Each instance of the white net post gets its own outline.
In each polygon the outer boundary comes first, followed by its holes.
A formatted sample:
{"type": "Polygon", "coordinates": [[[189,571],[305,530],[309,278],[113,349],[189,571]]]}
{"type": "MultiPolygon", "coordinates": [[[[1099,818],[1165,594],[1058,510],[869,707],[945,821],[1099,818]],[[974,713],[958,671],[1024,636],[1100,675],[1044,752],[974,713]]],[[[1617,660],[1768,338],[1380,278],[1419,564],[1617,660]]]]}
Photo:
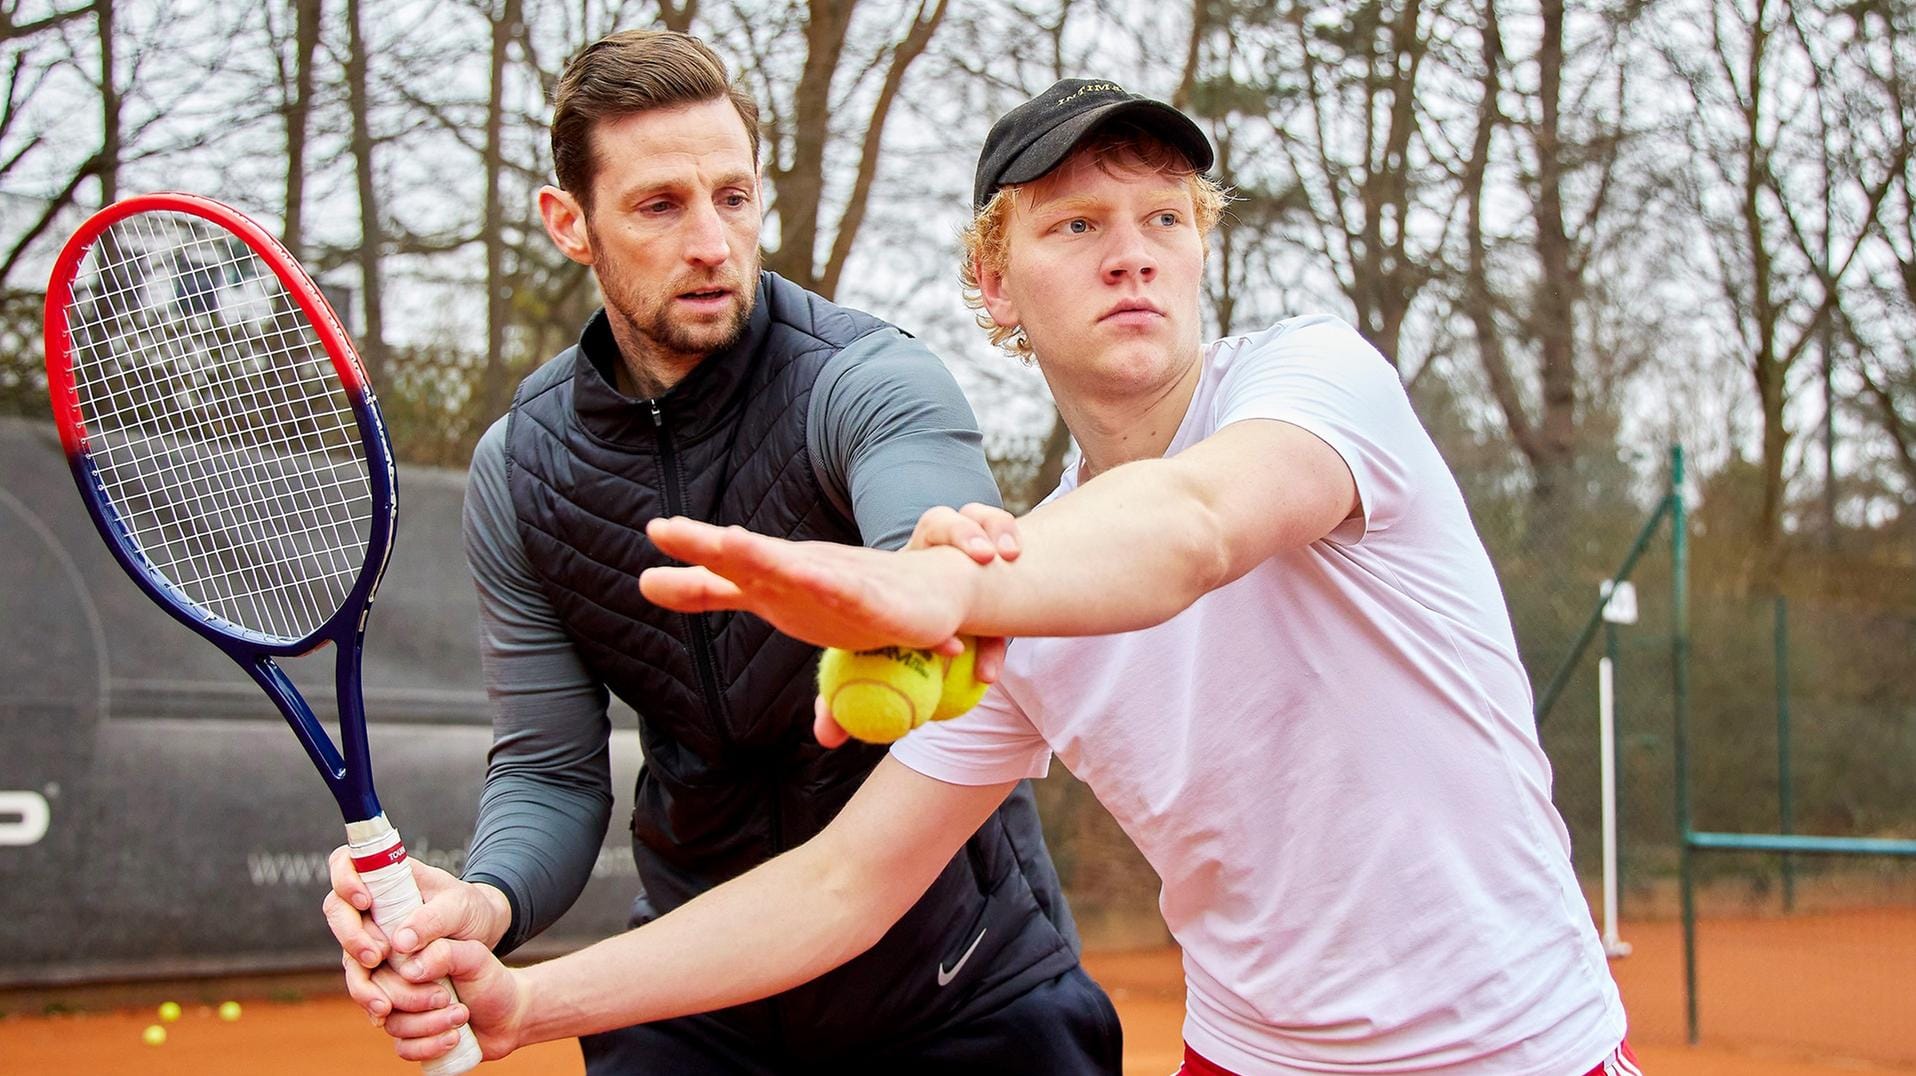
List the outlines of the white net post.
{"type": "MultiPolygon", "coordinates": [[[[1629,955],[1632,947],[1619,936],[1618,813],[1614,664],[1607,654],[1599,659],[1599,738],[1602,850],[1602,940],[1607,956],[1617,958],[1629,955]]],[[[1636,603],[1633,585],[1627,582],[1613,584],[1607,580],[1602,587],[1605,620],[1612,624],[1627,624],[1636,622],[1636,603]]]]}

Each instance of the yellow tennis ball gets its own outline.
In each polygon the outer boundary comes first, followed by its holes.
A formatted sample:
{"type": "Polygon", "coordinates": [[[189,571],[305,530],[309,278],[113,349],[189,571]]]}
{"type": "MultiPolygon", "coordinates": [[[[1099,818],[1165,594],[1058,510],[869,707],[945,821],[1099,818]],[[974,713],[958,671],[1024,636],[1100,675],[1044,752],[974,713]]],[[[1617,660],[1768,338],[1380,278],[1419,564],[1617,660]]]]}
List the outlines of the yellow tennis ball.
{"type": "Polygon", "coordinates": [[[932,720],[947,720],[965,713],[978,703],[989,686],[975,678],[975,666],[977,646],[975,638],[963,636],[964,650],[958,655],[940,659],[945,665],[939,702],[931,715],[932,720]]]}
{"type": "Polygon", "coordinates": [[[143,1043],[149,1046],[161,1046],[167,1039],[167,1029],[157,1024],[146,1026],[141,1035],[143,1043]]]}
{"type": "Polygon", "coordinates": [[[159,1018],[164,1024],[178,1021],[183,1013],[181,1007],[177,1002],[168,1001],[159,1005],[157,1012],[159,1018]]]}
{"type": "Polygon", "coordinates": [[[819,690],[835,720],[849,735],[870,743],[892,743],[929,718],[939,702],[944,672],[941,659],[925,650],[888,647],[867,651],[825,650],[819,665],[819,690]]]}
{"type": "Polygon", "coordinates": [[[217,1013],[221,1020],[229,1022],[237,1021],[241,1017],[242,1011],[240,1004],[235,1001],[224,1001],[218,1008],[217,1013]]]}

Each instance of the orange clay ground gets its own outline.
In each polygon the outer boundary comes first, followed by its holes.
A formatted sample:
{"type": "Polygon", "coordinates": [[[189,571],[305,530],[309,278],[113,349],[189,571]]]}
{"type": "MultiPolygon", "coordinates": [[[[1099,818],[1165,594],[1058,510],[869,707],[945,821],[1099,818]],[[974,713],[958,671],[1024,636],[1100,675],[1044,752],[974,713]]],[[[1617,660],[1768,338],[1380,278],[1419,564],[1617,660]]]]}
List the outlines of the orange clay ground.
{"type": "MultiPolygon", "coordinates": [[[[1631,924],[1623,931],[1636,953],[1612,965],[1631,1016],[1633,1041],[1647,1073],[1704,1076],[1819,1076],[1861,1073],[1916,1073],[1916,910],[1707,921],[1699,938],[1703,1046],[1684,1046],[1680,934],[1673,923],[1631,924]]],[[[119,1001],[152,995],[136,1007],[44,1015],[45,1001],[18,994],[0,1000],[11,1014],[0,1020],[0,1074],[7,1076],[194,1076],[261,1073],[282,1076],[418,1073],[392,1057],[384,1040],[347,1001],[307,979],[305,1000],[248,995],[246,983],[222,984],[222,993],[209,995],[204,984],[115,988],[119,1001]],[[186,1009],[161,1047],[143,1045],[141,1034],[170,992],[186,1009]],[[223,1023],[204,998],[231,995],[245,1003],[241,1020],[223,1023]]],[[[1128,1075],[1161,1076],[1176,1068],[1183,993],[1176,951],[1166,949],[1089,955],[1086,964],[1112,994],[1124,1019],[1128,1075]]],[[[582,1070],[576,1046],[546,1043],[481,1070],[507,1076],[577,1076],[582,1070]]]]}

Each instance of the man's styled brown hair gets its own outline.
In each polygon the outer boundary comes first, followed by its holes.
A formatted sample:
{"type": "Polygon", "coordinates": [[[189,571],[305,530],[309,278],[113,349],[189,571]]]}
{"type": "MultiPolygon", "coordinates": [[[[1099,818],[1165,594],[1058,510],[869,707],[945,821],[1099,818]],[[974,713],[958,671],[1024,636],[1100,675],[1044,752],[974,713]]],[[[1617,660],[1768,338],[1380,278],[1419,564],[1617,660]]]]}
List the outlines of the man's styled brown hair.
{"type": "Polygon", "coordinates": [[[551,129],[551,147],[557,183],[589,210],[591,190],[598,166],[591,134],[597,122],[640,112],[729,99],[745,124],[755,164],[758,158],[760,136],[757,105],[750,93],[732,83],[724,62],[703,41],[675,31],[628,30],[612,33],[588,45],[570,60],[557,85],[551,129]]]}

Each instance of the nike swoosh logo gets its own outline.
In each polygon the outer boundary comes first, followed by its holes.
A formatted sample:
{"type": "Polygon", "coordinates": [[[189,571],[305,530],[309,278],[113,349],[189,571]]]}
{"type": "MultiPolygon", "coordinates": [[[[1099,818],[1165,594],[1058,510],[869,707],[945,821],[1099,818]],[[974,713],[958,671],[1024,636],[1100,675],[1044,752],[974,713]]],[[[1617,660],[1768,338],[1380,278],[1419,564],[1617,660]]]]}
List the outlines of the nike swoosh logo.
{"type": "Polygon", "coordinates": [[[956,963],[948,971],[941,961],[937,970],[937,984],[941,988],[949,984],[968,961],[971,956],[988,932],[988,928],[982,930],[979,936],[975,939],[956,963]]]}

